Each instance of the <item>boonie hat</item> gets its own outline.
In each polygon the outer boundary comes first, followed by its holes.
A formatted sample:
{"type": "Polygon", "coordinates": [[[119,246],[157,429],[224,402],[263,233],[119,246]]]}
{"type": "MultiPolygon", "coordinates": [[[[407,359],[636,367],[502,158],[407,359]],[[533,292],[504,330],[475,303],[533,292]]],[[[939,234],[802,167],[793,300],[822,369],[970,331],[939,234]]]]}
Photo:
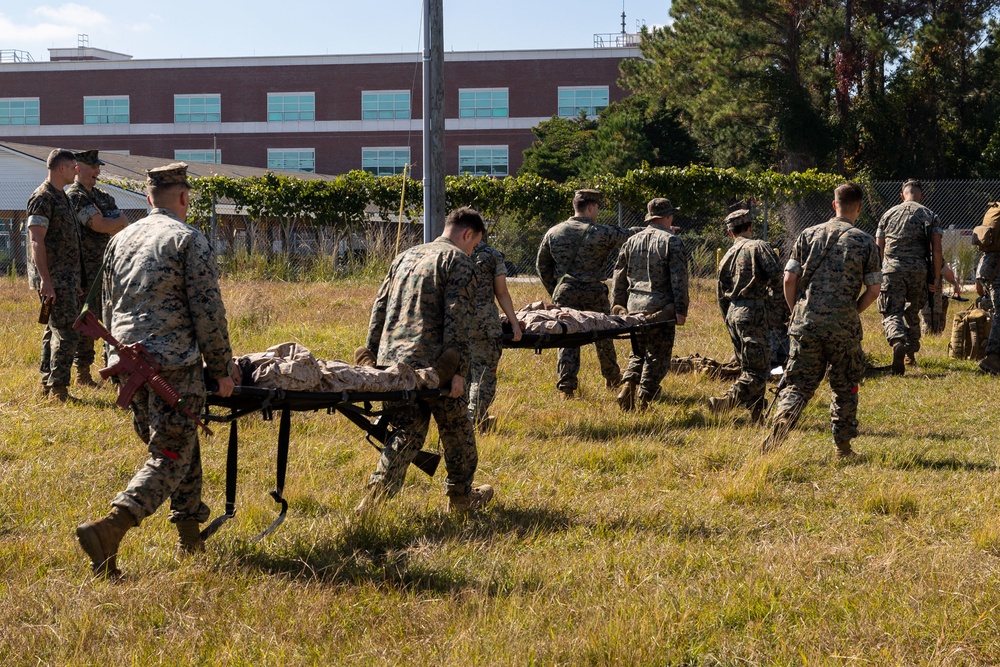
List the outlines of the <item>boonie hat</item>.
{"type": "Polygon", "coordinates": [[[95,149],[73,153],[76,159],[80,163],[81,163],[93,166],[98,166],[107,164],[98,158],[99,151],[95,149]]]}
{"type": "Polygon", "coordinates": [[[663,198],[655,198],[647,203],[647,215],[644,217],[646,222],[655,219],[668,217],[681,210],[677,207],[673,206],[669,199],[663,198]]]}
{"type": "Polygon", "coordinates": [[[164,166],[151,169],[147,171],[147,183],[151,185],[158,186],[181,184],[190,187],[190,184],[187,179],[187,171],[188,165],[182,161],[164,166]]]}

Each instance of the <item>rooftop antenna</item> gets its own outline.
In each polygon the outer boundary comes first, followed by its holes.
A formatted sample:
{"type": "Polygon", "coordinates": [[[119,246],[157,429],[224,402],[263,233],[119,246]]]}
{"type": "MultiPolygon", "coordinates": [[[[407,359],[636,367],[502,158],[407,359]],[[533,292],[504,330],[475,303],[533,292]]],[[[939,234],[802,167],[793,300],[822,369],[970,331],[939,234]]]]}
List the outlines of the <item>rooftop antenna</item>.
{"type": "Polygon", "coordinates": [[[626,34],[626,20],[625,5],[625,1],[623,0],[623,10],[621,16],[621,22],[622,20],[621,27],[622,34],[623,38],[626,34]]]}
{"type": "Polygon", "coordinates": [[[87,34],[78,34],[78,48],[86,48],[90,46],[89,35],[87,34]]]}

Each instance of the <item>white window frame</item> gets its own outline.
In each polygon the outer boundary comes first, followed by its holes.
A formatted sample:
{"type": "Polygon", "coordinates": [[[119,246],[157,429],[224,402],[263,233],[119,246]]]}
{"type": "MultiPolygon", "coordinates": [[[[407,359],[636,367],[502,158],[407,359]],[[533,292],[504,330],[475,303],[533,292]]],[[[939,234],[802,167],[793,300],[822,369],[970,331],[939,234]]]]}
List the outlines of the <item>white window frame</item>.
{"type": "Polygon", "coordinates": [[[267,170],[296,171],[302,173],[316,173],[316,152],[315,148],[307,147],[290,147],[286,148],[267,148],[267,170]],[[289,153],[293,152],[297,153],[312,152],[312,158],[313,166],[311,170],[307,169],[288,169],[284,167],[279,168],[271,166],[272,153],[280,153],[289,153]]]}
{"type": "Polygon", "coordinates": [[[459,88],[459,106],[458,113],[459,119],[464,120],[491,118],[510,118],[510,99],[509,88],[504,87],[500,88],[459,88]],[[467,109],[463,109],[463,95],[467,95],[472,94],[477,96],[487,93],[491,95],[491,106],[487,107],[480,107],[476,102],[475,97],[471,116],[464,113],[467,109]],[[497,93],[505,93],[507,102],[505,107],[499,107],[492,106],[492,96],[497,93]],[[502,108],[506,111],[501,115],[497,115],[496,110],[502,108]],[[489,109],[490,114],[480,113],[480,109],[489,109]]]}
{"type": "MultiPolygon", "coordinates": [[[[174,123],[184,124],[197,123],[217,123],[221,122],[221,93],[205,93],[201,94],[174,94],[174,116],[173,114],[174,123]],[[178,101],[184,99],[190,100],[195,99],[203,99],[207,100],[215,97],[218,101],[218,114],[219,118],[215,120],[204,120],[200,121],[190,120],[178,120],[177,105],[178,101]]],[[[186,115],[190,116],[194,115],[189,111],[186,115]]]]}
{"type": "Polygon", "coordinates": [[[578,116],[581,109],[588,109],[587,118],[595,118],[600,110],[607,107],[610,103],[610,87],[606,85],[592,85],[590,86],[559,86],[557,90],[557,115],[562,118],[574,118],[578,116]],[[574,104],[573,107],[575,112],[569,115],[562,113],[563,105],[560,104],[560,94],[567,92],[571,92],[575,93],[579,91],[604,91],[607,95],[608,104],[598,108],[595,106],[584,107],[574,104]],[[589,113],[591,109],[595,113],[589,113]]]}
{"type": "Polygon", "coordinates": [[[313,91],[305,91],[301,92],[267,92],[266,117],[268,122],[312,122],[316,120],[316,93],[313,91]],[[301,118],[302,110],[294,111],[300,117],[289,119],[285,118],[284,115],[292,112],[284,110],[284,99],[282,102],[282,109],[280,112],[282,115],[282,119],[271,119],[271,109],[272,97],[286,97],[289,96],[311,96],[313,102],[312,109],[312,118],[301,118]]]}
{"type": "Polygon", "coordinates": [[[19,118],[23,121],[19,123],[11,122],[16,118],[9,113],[6,117],[7,122],[2,122],[6,119],[0,116],[0,126],[7,127],[13,127],[36,126],[40,125],[40,98],[36,97],[2,97],[0,102],[9,103],[27,103],[34,102],[37,107],[38,115],[31,117],[35,122],[27,122],[29,116],[22,114],[19,118]]]}
{"type": "Polygon", "coordinates": [[[362,120],[408,120],[412,118],[412,95],[410,90],[366,90],[362,92],[362,120]],[[405,115],[397,115],[398,111],[393,104],[393,109],[384,110],[379,107],[377,96],[381,95],[405,95],[407,96],[407,103],[405,115]],[[365,96],[372,96],[376,96],[375,102],[376,104],[375,109],[366,109],[366,103],[365,96]],[[381,117],[383,111],[392,111],[391,117],[385,118],[381,117]],[[367,116],[367,114],[374,111],[374,117],[367,116]]]}
{"type": "Polygon", "coordinates": [[[197,160],[189,156],[185,157],[183,153],[192,154],[196,154],[201,153],[207,156],[213,154],[213,149],[175,149],[174,154],[174,159],[180,161],[209,164],[222,164],[222,149],[214,149],[215,161],[207,160],[197,160]]]}
{"type": "Polygon", "coordinates": [[[84,96],[83,112],[84,120],[84,125],[117,125],[130,124],[131,105],[129,95],[104,95],[102,96],[84,96]],[[124,99],[128,104],[128,113],[126,114],[127,120],[123,122],[117,120],[117,118],[120,114],[115,113],[110,115],[99,113],[95,115],[99,118],[103,116],[109,117],[114,116],[116,120],[103,122],[99,120],[96,122],[87,122],[87,117],[95,114],[87,114],[87,101],[94,101],[100,102],[111,101],[119,101],[124,99]]]}
{"type": "MultiPolygon", "coordinates": [[[[402,170],[396,171],[397,168],[394,162],[392,167],[393,171],[391,174],[387,173],[379,173],[381,165],[376,164],[374,173],[364,166],[365,156],[366,151],[385,152],[391,151],[395,152],[406,151],[406,162],[403,164],[410,164],[412,157],[412,153],[409,146],[371,146],[369,147],[362,147],[362,156],[361,169],[376,176],[385,176],[403,174],[402,170]]],[[[376,161],[380,156],[376,156],[376,161]]]]}
{"type": "Polygon", "coordinates": [[[509,153],[509,145],[460,145],[458,149],[459,164],[458,171],[459,175],[470,174],[474,176],[480,176],[501,177],[509,175],[510,164],[509,153]],[[484,173],[463,171],[462,160],[462,151],[481,151],[490,149],[491,153],[490,173],[484,173]],[[506,158],[506,166],[503,173],[493,173],[492,166],[493,152],[501,149],[503,150],[506,158]]]}

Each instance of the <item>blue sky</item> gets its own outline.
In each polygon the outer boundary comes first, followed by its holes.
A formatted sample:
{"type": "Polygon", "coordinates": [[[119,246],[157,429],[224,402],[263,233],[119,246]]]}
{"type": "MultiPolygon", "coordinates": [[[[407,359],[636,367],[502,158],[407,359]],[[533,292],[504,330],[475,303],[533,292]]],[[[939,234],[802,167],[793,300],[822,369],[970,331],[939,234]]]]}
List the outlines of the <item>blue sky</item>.
{"type": "MultiPolygon", "coordinates": [[[[418,52],[421,48],[422,0],[241,1],[177,0],[171,3],[98,0],[90,3],[4,3],[0,9],[0,48],[28,51],[36,61],[47,61],[49,47],[76,47],[78,33],[88,34],[91,46],[127,53],[137,58],[208,57],[418,52]]],[[[446,51],[591,47],[594,33],[618,33],[621,28],[622,0],[444,0],[446,51]]],[[[670,0],[624,0],[627,30],[635,33],[637,22],[658,26],[668,22],[670,0]]]]}

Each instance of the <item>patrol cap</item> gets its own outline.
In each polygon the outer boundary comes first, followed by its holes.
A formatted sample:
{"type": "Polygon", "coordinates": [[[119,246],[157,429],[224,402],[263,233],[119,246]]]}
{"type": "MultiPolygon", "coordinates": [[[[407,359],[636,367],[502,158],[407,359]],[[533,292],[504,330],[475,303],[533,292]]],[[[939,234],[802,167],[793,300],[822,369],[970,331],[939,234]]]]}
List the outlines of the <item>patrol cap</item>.
{"type": "Polygon", "coordinates": [[[99,151],[95,149],[74,153],[77,162],[93,166],[105,165],[106,163],[98,158],[99,151]]]}
{"type": "Polygon", "coordinates": [[[581,189],[575,191],[573,201],[574,207],[578,207],[588,203],[593,203],[602,204],[602,196],[599,190],[593,189],[581,189]]]}
{"type": "Polygon", "coordinates": [[[163,186],[181,184],[190,187],[190,184],[187,179],[187,171],[188,165],[183,162],[179,162],[169,164],[165,166],[155,168],[147,171],[147,184],[155,186],[163,186]]]}
{"type": "Polygon", "coordinates": [[[724,220],[727,230],[731,230],[749,221],[750,210],[741,208],[728,214],[724,220]]]}
{"type": "Polygon", "coordinates": [[[654,198],[647,203],[647,214],[644,218],[646,222],[655,219],[668,217],[681,210],[677,207],[673,206],[669,199],[663,198],[654,198]]]}
{"type": "Polygon", "coordinates": [[[54,166],[63,161],[75,161],[76,159],[74,153],[68,149],[60,148],[56,148],[51,151],[47,157],[46,163],[47,169],[52,169],[54,166]]]}

